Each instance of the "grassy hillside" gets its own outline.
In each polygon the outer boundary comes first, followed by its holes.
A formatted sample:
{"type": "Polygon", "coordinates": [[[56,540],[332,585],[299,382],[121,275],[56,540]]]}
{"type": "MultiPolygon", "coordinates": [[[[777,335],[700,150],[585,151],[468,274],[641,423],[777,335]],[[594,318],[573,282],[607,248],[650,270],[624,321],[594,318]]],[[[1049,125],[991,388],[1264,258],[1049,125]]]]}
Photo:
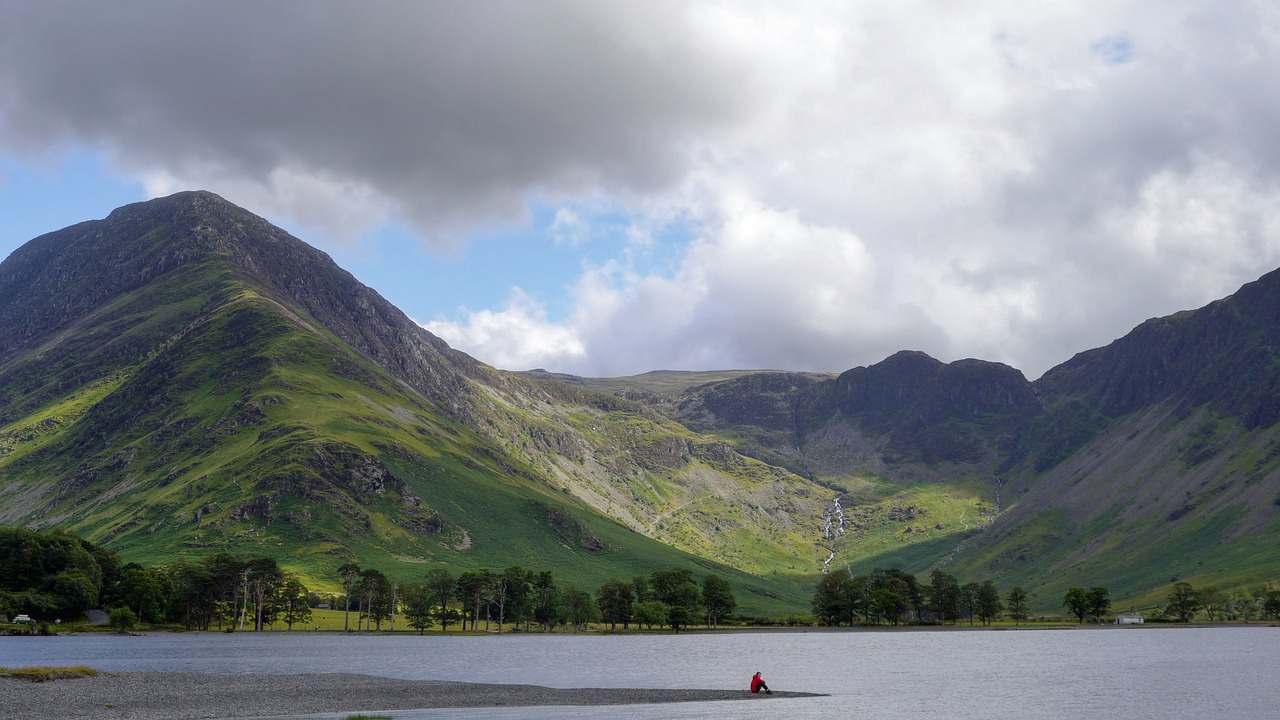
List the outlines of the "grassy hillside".
{"type": "Polygon", "coordinates": [[[320,584],[336,584],[335,567],[352,558],[408,580],[434,562],[457,568],[500,567],[516,564],[552,570],[565,580],[591,586],[610,576],[629,577],[676,565],[731,575],[744,593],[743,606],[759,612],[776,611],[800,600],[794,579],[752,577],[647,538],[597,514],[529,468],[518,466],[469,430],[443,418],[391,378],[320,331],[288,322],[271,301],[244,289],[141,363],[89,382],[0,429],[6,448],[0,467],[8,477],[71,478],[37,483],[6,499],[6,520],[20,514],[56,523],[120,551],[126,559],[157,563],[219,551],[271,555],[320,584]]]}
{"type": "Polygon", "coordinates": [[[26,287],[2,287],[10,340],[23,334],[27,342],[0,347],[0,522],[66,527],[137,560],[158,564],[219,551],[273,556],[321,586],[336,584],[335,568],[350,559],[408,580],[437,562],[458,569],[525,565],[586,586],[674,566],[723,574],[736,584],[747,612],[791,611],[807,603],[803,589],[817,567],[819,518],[831,492],[742,456],[635,403],[583,389],[548,391],[534,382],[503,375],[451,350],[302,243],[205,193],[128,207],[103,220],[52,234],[6,260],[26,287]],[[54,292],[62,293],[58,306],[22,306],[54,292]],[[140,240],[150,256],[129,251],[140,240]]]}
{"type": "Polygon", "coordinates": [[[976,537],[955,559],[956,568],[1041,589],[1041,601],[1053,607],[1070,586],[1105,585],[1117,599],[1142,607],[1162,604],[1174,582],[1187,581],[1201,587],[1252,588],[1280,577],[1280,495],[1275,479],[1280,428],[1252,429],[1205,408],[1194,410],[1158,404],[1113,424],[1050,471],[1014,473],[1005,488],[1010,505],[989,532],[976,537]]]}

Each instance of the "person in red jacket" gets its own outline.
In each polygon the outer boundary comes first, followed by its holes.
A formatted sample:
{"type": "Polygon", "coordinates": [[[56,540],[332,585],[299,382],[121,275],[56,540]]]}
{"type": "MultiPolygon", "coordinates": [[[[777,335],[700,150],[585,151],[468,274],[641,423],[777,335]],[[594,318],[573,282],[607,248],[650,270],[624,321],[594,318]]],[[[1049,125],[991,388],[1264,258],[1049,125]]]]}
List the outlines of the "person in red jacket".
{"type": "Polygon", "coordinates": [[[772,691],[768,687],[765,681],[761,676],[761,672],[757,672],[753,677],[751,681],[751,693],[757,693],[762,690],[767,694],[772,694],[772,691]]]}

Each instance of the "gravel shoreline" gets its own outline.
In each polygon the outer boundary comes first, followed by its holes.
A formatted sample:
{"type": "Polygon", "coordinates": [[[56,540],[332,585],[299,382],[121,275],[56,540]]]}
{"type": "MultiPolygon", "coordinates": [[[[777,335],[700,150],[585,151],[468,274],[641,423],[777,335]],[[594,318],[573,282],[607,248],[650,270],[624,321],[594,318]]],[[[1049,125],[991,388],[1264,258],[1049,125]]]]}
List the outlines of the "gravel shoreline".
{"type": "Polygon", "coordinates": [[[174,720],[284,716],[317,713],[350,713],[415,709],[563,705],[606,705],[738,700],[764,701],[792,697],[815,697],[811,693],[776,692],[771,695],[753,695],[745,690],[576,688],[563,689],[526,685],[488,684],[445,681],[412,681],[353,674],[280,675],[179,673],[104,673],[94,676],[35,683],[11,678],[0,678],[0,720],[123,718],[131,720],[174,720]]]}

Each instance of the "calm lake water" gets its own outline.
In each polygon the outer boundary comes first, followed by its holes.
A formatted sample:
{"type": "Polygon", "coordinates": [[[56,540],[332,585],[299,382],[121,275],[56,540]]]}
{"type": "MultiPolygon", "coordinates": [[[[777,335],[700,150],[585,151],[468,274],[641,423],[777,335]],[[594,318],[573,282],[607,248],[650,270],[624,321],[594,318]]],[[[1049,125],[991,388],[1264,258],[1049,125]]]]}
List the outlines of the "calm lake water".
{"type": "Polygon", "coordinates": [[[0,666],[86,664],[107,671],[182,671],[228,673],[352,672],[399,678],[535,684],[556,687],[657,687],[744,688],[753,673],[760,669],[772,688],[831,694],[830,698],[587,708],[403,711],[388,713],[398,720],[579,717],[652,718],[865,718],[872,719],[965,718],[1035,720],[1164,720],[1212,718],[1249,720],[1280,717],[1280,627],[1238,628],[1102,628],[1069,630],[772,632],[647,636],[506,635],[501,637],[363,636],[293,633],[155,634],[133,637],[94,634],[46,638],[0,637],[0,666]]]}

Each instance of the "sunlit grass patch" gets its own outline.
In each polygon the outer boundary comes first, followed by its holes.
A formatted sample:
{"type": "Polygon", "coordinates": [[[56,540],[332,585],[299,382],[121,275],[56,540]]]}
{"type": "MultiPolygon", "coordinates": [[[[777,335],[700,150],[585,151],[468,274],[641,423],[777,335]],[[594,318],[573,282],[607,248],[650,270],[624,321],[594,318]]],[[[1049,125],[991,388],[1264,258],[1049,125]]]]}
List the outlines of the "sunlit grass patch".
{"type": "Polygon", "coordinates": [[[0,667],[0,677],[8,677],[27,680],[33,682],[44,682],[61,679],[95,676],[99,674],[98,670],[85,666],[66,666],[54,667],[38,666],[26,668],[8,668],[0,667]]]}

